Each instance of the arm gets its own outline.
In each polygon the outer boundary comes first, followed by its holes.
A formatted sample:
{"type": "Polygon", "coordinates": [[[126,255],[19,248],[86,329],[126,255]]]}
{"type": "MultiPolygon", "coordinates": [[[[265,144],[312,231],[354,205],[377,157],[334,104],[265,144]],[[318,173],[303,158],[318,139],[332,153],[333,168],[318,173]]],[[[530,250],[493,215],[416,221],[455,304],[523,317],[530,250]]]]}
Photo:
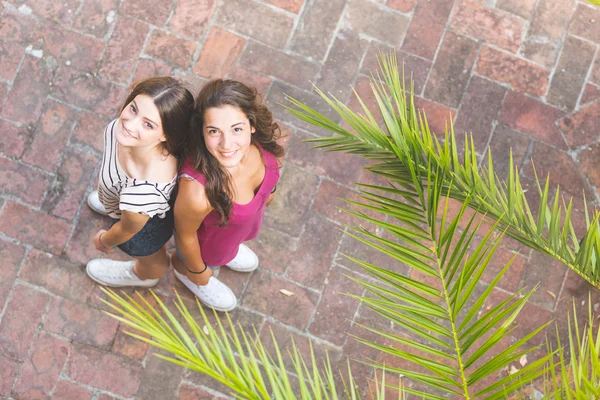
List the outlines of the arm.
{"type": "Polygon", "coordinates": [[[147,215],[140,214],[128,211],[123,211],[120,221],[113,225],[108,231],[104,230],[98,231],[94,238],[94,244],[98,250],[108,253],[112,248],[129,240],[138,232],[142,229],[149,219],[147,215]]]}
{"type": "Polygon", "coordinates": [[[191,271],[199,272],[205,270],[205,264],[202,258],[201,251],[197,236],[197,231],[205,218],[212,211],[212,207],[207,199],[204,186],[195,180],[187,178],[182,178],[179,182],[179,189],[174,210],[176,238],[178,248],[185,261],[187,272],[187,277],[193,282],[198,285],[203,285],[207,284],[209,279],[212,275],[212,271],[209,267],[201,274],[190,272],[191,271]]]}

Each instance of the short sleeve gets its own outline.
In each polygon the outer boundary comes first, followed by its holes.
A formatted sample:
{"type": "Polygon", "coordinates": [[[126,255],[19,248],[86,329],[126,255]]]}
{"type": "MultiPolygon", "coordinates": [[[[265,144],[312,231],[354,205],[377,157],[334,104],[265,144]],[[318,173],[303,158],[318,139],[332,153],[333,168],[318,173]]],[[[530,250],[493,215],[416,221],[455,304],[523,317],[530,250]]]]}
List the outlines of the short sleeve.
{"type": "Polygon", "coordinates": [[[123,188],[120,195],[120,202],[119,206],[120,210],[125,211],[133,212],[146,215],[151,218],[158,215],[162,218],[170,208],[168,198],[158,189],[157,185],[147,182],[123,188]]]}

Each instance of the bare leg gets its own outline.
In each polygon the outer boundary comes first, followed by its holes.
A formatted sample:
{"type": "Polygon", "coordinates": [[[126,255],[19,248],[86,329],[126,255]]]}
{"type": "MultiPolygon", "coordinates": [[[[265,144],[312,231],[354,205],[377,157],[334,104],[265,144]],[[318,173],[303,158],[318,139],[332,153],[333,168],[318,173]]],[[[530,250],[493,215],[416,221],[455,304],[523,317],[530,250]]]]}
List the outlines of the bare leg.
{"type": "Polygon", "coordinates": [[[133,268],[133,272],[141,279],[154,279],[162,277],[168,271],[169,263],[169,257],[166,251],[166,245],[152,255],[140,257],[135,257],[136,263],[133,268]]]}
{"type": "MultiPolygon", "coordinates": [[[[171,253],[171,262],[175,270],[181,274],[187,277],[187,268],[184,262],[180,259],[175,250],[171,253]]],[[[202,280],[207,282],[213,274],[212,268],[207,268],[205,272],[201,274],[202,280]]]]}

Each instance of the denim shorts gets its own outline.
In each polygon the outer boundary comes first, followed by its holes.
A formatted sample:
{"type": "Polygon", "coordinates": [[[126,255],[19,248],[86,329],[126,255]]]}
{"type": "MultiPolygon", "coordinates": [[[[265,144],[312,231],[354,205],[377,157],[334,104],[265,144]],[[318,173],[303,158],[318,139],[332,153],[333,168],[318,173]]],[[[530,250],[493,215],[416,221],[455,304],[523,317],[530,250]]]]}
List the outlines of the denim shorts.
{"type": "MultiPolygon", "coordinates": [[[[150,218],[146,223],[142,229],[126,242],[118,245],[121,250],[130,256],[135,257],[140,257],[152,255],[161,249],[169,240],[173,234],[174,222],[173,209],[171,208],[166,214],[164,218],[157,216],[150,218]]],[[[118,219],[113,219],[111,227],[119,221],[118,219]]]]}

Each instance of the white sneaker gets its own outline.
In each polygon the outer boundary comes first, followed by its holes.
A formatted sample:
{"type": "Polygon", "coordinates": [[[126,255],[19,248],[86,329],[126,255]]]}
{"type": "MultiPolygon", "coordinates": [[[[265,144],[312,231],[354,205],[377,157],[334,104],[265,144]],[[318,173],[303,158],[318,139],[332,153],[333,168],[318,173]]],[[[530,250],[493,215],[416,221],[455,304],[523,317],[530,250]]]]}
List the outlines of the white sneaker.
{"type": "Polygon", "coordinates": [[[234,310],[237,304],[237,300],[234,294],[230,288],[213,276],[209,280],[208,285],[197,285],[191,281],[188,277],[173,269],[175,276],[205,305],[215,310],[224,312],[234,310]]]}
{"type": "Polygon", "coordinates": [[[143,287],[150,287],[154,286],[158,283],[159,279],[149,279],[143,280],[136,276],[132,269],[135,264],[135,261],[122,262],[109,259],[93,259],[86,265],[86,272],[91,279],[103,285],[113,287],[126,287],[130,286],[143,287]]]}
{"type": "Polygon", "coordinates": [[[99,199],[98,191],[94,190],[88,195],[87,202],[88,206],[94,211],[102,215],[108,215],[108,213],[104,206],[102,204],[99,199]]]}
{"type": "Polygon", "coordinates": [[[240,244],[236,257],[230,262],[226,266],[235,271],[244,272],[249,272],[253,271],[257,268],[259,264],[259,260],[256,254],[247,246],[243,244],[240,244]]]}

